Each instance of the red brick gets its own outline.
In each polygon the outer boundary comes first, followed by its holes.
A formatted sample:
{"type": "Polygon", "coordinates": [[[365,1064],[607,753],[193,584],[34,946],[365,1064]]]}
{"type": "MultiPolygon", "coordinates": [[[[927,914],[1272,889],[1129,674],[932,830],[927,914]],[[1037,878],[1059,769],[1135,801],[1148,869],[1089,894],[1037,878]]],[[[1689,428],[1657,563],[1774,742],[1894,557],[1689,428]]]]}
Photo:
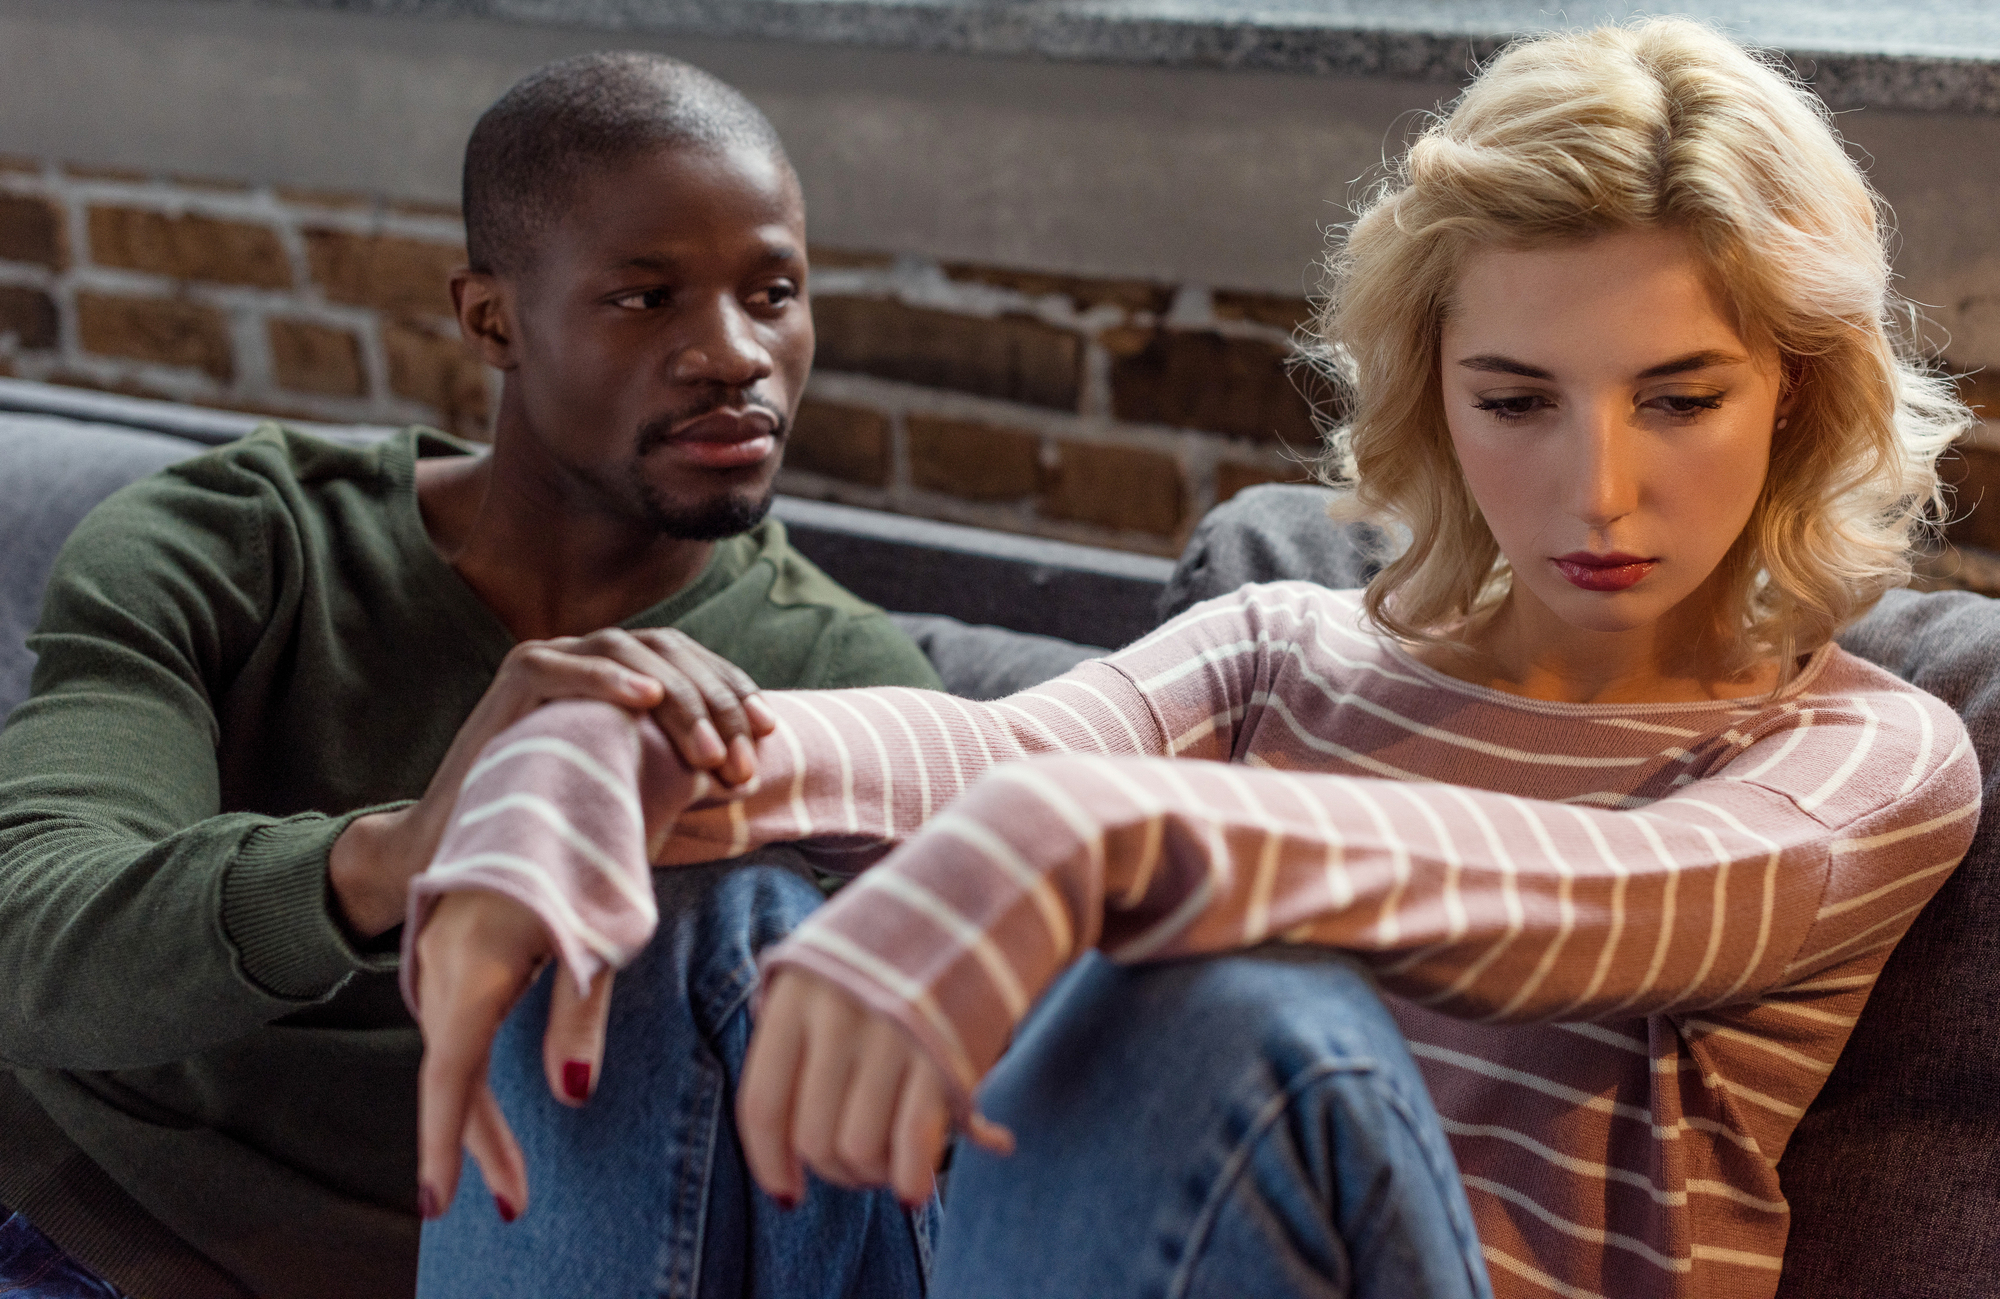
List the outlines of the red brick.
{"type": "Polygon", "coordinates": [[[140,169],[82,163],[67,162],[62,165],[63,173],[80,179],[140,183],[150,179],[148,173],[140,169]]]}
{"type": "Polygon", "coordinates": [[[410,322],[392,321],[383,326],[383,341],[388,363],[390,388],[393,393],[429,407],[438,414],[438,425],[461,436],[482,440],[490,436],[487,374],[485,366],[459,339],[446,337],[410,322]]]}
{"type": "Polygon", "coordinates": [[[43,168],[40,160],[20,155],[0,154],[0,172],[39,174],[43,168]]]}
{"type": "Polygon", "coordinates": [[[817,363],[826,370],[854,371],[906,382],[1066,410],[1075,410],[1080,392],[1083,349],[1081,336],[1021,316],[987,319],[907,306],[885,299],[822,297],[813,303],[818,340],[817,363]]]}
{"type": "Polygon", "coordinates": [[[1954,491],[1952,506],[1953,521],[1946,529],[1946,537],[1952,544],[2000,551],[2000,450],[1977,444],[1959,443],[1939,461],[1939,472],[1954,491]]]}
{"type": "Polygon", "coordinates": [[[1230,499],[1245,488],[1266,483],[1298,483],[1312,481],[1309,471],[1302,465],[1287,471],[1274,470],[1267,466],[1256,466],[1225,462],[1217,464],[1215,502],[1219,504],[1230,499]]]}
{"type": "Polygon", "coordinates": [[[1990,368],[1958,378],[1957,383],[1959,396],[1987,424],[2000,424],[2000,374],[1990,368]]]}
{"type": "Polygon", "coordinates": [[[816,245],[809,245],[808,258],[810,265],[817,269],[885,269],[893,266],[895,258],[890,254],[848,249],[839,249],[816,245]]]}
{"type": "Polygon", "coordinates": [[[1102,340],[1113,355],[1111,373],[1113,411],[1118,420],[1195,428],[1256,441],[1277,441],[1307,451],[1318,441],[1307,403],[1286,368],[1287,349],[1260,339],[1229,338],[1212,332],[1121,329],[1107,332],[1102,340]]]}
{"type": "Polygon", "coordinates": [[[807,398],[801,404],[786,443],[785,466],[871,486],[886,486],[890,475],[891,451],[889,420],[881,413],[864,408],[807,398]]]}
{"type": "Polygon", "coordinates": [[[1312,305],[1303,298],[1229,290],[1214,290],[1212,294],[1213,311],[1217,319],[1252,322],[1290,331],[1309,321],[1313,315],[1312,305]]]}
{"type": "Polygon", "coordinates": [[[448,287],[452,272],[466,263],[464,247],[391,235],[360,235],[329,229],[309,229],[304,232],[312,276],[332,301],[393,311],[447,317],[455,314],[448,287]]]}
{"type": "Polygon", "coordinates": [[[252,188],[250,184],[237,179],[197,175],[175,174],[170,178],[176,186],[198,190],[221,193],[248,193],[252,188]]]}
{"type": "Polygon", "coordinates": [[[49,200],[27,195],[0,194],[0,260],[35,263],[57,271],[64,269],[68,261],[61,208],[49,200]]]}
{"type": "Polygon", "coordinates": [[[275,231],[266,226],[191,214],[176,216],[142,209],[101,206],[89,209],[88,224],[91,260],[99,265],[147,272],[182,279],[270,288],[288,288],[293,284],[291,270],[275,231]]]}
{"type": "Polygon", "coordinates": [[[915,487],[974,500],[1009,500],[1030,496],[1041,486],[1041,438],[1037,434],[980,423],[913,414],[906,417],[911,481],[915,487]]]}
{"type": "Polygon", "coordinates": [[[377,196],[366,193],[291,186],[277,186],[274,192],[279,199],[289,204],[337,209],[361,209],[376,207],[379,201],[377,196]]]}
{"type": "Polygon", "coordinates": [[[1079,311],[1107,304],[1131,312],[1165,313],[1172,304],[1174,287],[1147,281],[1104,279],[1057,275],[963,263],[945,263],[942,268],[950,279],[988,285],[1038,297],[1056,294],[1068,296],[1079,311]]]}
{"type": "Polygon", "coordinates": [[[396,200],[389,203],[390,210],[401,214],[423,217],[440,217],[455,220],[463,219],[460,205],[455,202],[433,202],[409,200],[396,200]]]}
{"type": "Polygon", "coordinates": [[[300,320],[273,318],[267,322],[267,334],[276,378],[281,388],[337,396],[361,396],[366,394],[366,379],[362,363],[360,338],[351,331],[300,320]]]}
{"type": "Polygon", "coordinates": [[[1092,524],[1113,529],[1172,535],[1180,526],[1186,509],[1186,494],[1176,460],[1168,455],[1140,449],[1092,443],[1064,442],[1039,510],[1048,517],[1092,524]]]}
{"type": "Polygon", "coordinates": [[[35,350],[54,348],[59,340],[57,305],[49,295],[37,289],[0,285],[0,335],[13,334],[20,348],[35,350]]]}
{"type": "Polygon", "coordinates": [[[207,305],[177,300],[81,293],[77,295],[78,331],[83,350],[96,354],[198,369],[223,383],[233,377],[233,359],[226,321],[221,312],[207,305]]]}

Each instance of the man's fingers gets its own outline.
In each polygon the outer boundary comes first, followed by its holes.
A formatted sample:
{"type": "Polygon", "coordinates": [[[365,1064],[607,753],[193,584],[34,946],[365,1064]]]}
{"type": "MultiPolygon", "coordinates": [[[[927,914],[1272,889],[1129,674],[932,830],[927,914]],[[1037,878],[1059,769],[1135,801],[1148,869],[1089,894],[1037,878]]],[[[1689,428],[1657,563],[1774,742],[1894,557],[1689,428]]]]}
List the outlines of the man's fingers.
{"type": "Polygon", "coordinates": [[[544,1049],[545,1074],[552,1094],[564,1104],[580,1108],[595,1090],[601,1071],[614,972],[602,969],[592,981],[588,994],[580,995],[568,970],[559,967],[555,972],[544,1049]]]}
{"type": "Polygon", "coordinates": [[[477,1162],[488,1190],[493,1196],[496,1209],[504,1221],[511,1223],[527,1208],[528,1182],[524,1159],[517,1142],[490,1088],[482,1078],[472,1095],[465,1136],[465,1147],[477,1162]]]}
{"type": "Polygon", "coordinates": [[[804,1175],[792,1144],[793,1111],[802,1054],[805,1046],[805,1026],[790,998],[780,998],[774,988],[756,1022],[747,1054],[736,1105],[738,1135],[751,1176],[772,1198],[789,1208],[804,1197],[804,1175]]]}
{"type": "Polygon", "coordinates": [[[893,1124],[890,1184],[901,1203],[913,1207],[929,1197],[935,1186],[935,1172],[949,1134],[950,1118],[945,1088],[937,1069],[919,1055],[906,1072],[893,1124]]]}

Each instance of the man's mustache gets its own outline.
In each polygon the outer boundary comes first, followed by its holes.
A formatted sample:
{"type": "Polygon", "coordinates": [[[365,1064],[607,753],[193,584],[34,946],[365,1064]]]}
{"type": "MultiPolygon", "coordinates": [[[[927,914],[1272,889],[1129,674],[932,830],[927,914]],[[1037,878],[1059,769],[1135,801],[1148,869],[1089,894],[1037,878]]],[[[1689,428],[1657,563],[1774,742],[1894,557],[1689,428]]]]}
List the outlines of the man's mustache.
{"type": "Polygon", "coordinates": [[[722,410],[763,412],[773,420],[773,436],[782,443],[789,433],[789,421],[781,409],[767,401],[754,397],[740,403],[724,398],[703,402],[651,419],[640,426],[636,438],[637,452],[642,456],[671,440],[676,430],[690,423],[722,410]]]}

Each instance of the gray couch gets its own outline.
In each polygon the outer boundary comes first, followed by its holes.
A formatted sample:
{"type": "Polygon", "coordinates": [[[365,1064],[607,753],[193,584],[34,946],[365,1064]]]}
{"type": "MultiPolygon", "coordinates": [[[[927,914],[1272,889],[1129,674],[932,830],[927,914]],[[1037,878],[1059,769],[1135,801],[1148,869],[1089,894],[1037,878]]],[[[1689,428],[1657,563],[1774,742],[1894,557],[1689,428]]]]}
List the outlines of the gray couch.
{"type": "MultiPolygon", "coordinates": [[[[1947,700],[1965,718],[1986,773],[1987,802],[1971,853],[1897,948],[1844,1055],[1779,1165],[1795,1218],[1780,1294],[1786,1299],[1858,1296],[1988,1299],[2000,1294],[2000,789],[2000,603],[1964,593],[1894,594],[1843,638],[1844,644],[1947,700]]],[[[1257,488],[1204,519],[1180,565],[792,500],[779,506],[802,550],[859,593],[895,610],[957,693],[992,698],[1056,674],[1094,652],[1084,643],[1119,644],[1188,604],[1248,581],[1297,576],[1340,587],[1362,583],[1371,571],[1357,534],[1332,530],[1316,488],[1257,488]]],[[[26,694],[31,661],[21,641],[34,622],[43,580],[62,540],[94,502],[129,481],[248,430],[248,418],[0,381],[0,715],[26,694]]],[[[327,436],[369,440],[383,430],[329,428],[327,436]]]]}

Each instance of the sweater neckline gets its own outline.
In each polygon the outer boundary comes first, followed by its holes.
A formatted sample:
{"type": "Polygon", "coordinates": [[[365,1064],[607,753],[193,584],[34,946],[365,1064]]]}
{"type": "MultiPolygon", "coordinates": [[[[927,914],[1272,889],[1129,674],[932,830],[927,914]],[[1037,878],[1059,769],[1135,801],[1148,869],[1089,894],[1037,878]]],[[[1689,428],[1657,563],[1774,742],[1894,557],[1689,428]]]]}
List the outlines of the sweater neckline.
{"type": "Polygon", "coordinates": [[[1462,680],[1423,663],[1400,642],[1369,628],[1398,667],[1421,677],[1425,683],[1491,705],[1548,716],[1592,718],[1722,713],[1758,714],[1775,705],[1790,703],[1808,690],[1824,670],[1837,647],[1830,640],[1812,652],[1800,672],[1774,695],[1699,701],[1629,702],[1592,703],[1538,700],[1462,680]]]}
{"type": "MultiPolygon", "coordinates": [[[[486,454],[485,449],[426,427],[412,426],[382,444],[382,469],[392,489],[390,515],[399,546],[410,556],[415,569],[469,636],[487,650],[497,672],[500,661],[520,642],[437,549],[424,522],[416,487],[416,461],[430,456],[486,454]]],[[[621,621],[618,625],[627,628],[670,626],[738,577],[748,565],[743,536],[719,540],[703,570],[688,585],[621,621]]]]}

